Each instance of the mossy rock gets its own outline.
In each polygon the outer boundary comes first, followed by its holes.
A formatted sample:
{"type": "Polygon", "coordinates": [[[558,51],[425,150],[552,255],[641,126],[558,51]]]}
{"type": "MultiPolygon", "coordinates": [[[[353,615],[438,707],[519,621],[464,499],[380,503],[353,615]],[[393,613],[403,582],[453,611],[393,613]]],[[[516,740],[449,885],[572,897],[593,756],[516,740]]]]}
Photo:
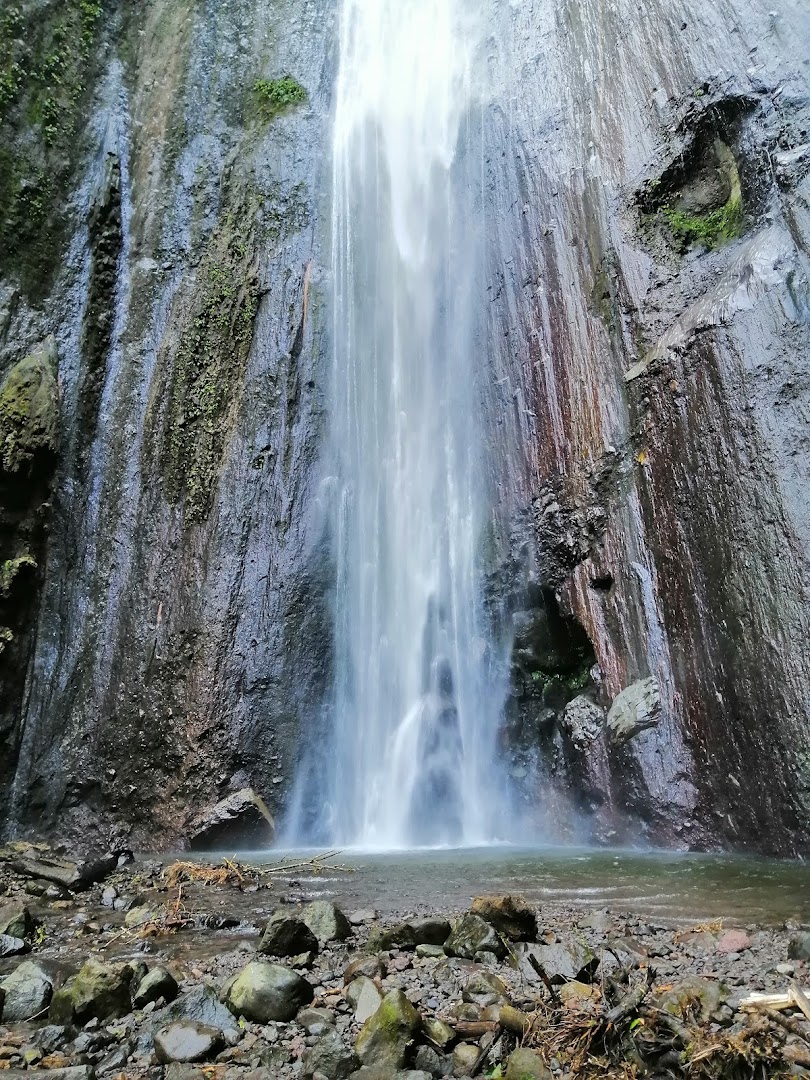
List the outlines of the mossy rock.
{"type": "Polygon", "coordinates": [[[421,1028],[421,1016],[401,990],[393,990],[386,995],[377,1011],[366,1021],[356,1041],[355,1051],[363,1065],[389,1069],[395,1071],[403,1067],[409,1047],[421,1028]]]}
{"type": "Polygon", "coordinates": [[[51,1003],[49,1017],[52,1023],[82,1025],[94,1018],[102,1020],[123,1016],[131,1010],[130,986],[133,970],[126,965],[115,966],[103,964],[90,960],[62,987],[54,993],[51,1003]]]}
{"type": "Polygon", "coordinates": [[[702,1023],[708,1022],[716,1011],[728,998],[728,989],[724,984],[694,975],[682,980],[670,989],[662,993],[655,1003],[657,1008],[680,1018],[692,1017],[702,1023]]]}
{"type": "Polygon", "coordinates": [[[17,473],[27,468],[38,455],[56,451],[59,426],[59,397],[56,376],[57,354],[54,338],[50,336],[36,352],[26,357],[11,368],[0,387],[0,464],[6,472],[17,473]]]}

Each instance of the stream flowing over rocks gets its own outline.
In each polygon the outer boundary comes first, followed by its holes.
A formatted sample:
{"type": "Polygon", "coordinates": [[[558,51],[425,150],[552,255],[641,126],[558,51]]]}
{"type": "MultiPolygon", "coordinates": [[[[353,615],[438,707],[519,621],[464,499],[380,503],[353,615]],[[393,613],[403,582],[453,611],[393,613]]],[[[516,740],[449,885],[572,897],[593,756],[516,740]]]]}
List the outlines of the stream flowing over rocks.
{"type": "Polygon", "coordinates": [[[266,863],[264,869],[228,860],[219,864],[132,862],[125,855],[103,881],[81,891],[48,896],[45,882],[17,872],[5,851],[0,880],[0,924],[20,932],[19,955],[0,958],[0,1067],[11,1077],[43,1073],[53,1080],[90,1080],[94,1077],[160,1080],[425,1080],[446,1076],[504,1077],[508,1080],[573,1080],[577,1077],[766,1077],[807,1075],[810,1070],[810,1010],[801,987],[810,991],[810,923],[769,926],[654,921],[630,912],[530,904],[515,895],[479,895],[465,908],[390,912],[381,917],[373,908],[344,913],[330,901],[301,899],[301,877],[266,863]]]}

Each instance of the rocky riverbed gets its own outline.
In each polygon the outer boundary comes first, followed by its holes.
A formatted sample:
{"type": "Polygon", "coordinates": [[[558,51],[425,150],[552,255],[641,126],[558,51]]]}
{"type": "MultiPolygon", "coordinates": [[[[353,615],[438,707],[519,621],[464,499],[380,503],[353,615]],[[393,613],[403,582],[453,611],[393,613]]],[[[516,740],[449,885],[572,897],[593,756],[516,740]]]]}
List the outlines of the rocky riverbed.
{"type": "Polygon", "coordinates": [[[524,1080],[584,1077],[762,1077],[810,1074],[810,1005],[802,997],[810,954],[810,928],[792,922],[778,928],[707,923],[686,928],[616,910],[587,911],[529,904],[515,896],[489,896],[485,880],[471,906],[445,911],[342,911],[330,901],[303,898],[302,877],[323,867],[249,867],[236,862],[163,864],[120,853],[82,862],[39,848],[18,847],[0,852],[0,1068],[10,1075],[45,1071],[58,1080],[83,1080],[93,1076],[223,1080],[310,1077],[321,1080],[479,1076],[524,1080]],[[755,991],[783,995],[761,1005],[744,1004],[755,991]]]}

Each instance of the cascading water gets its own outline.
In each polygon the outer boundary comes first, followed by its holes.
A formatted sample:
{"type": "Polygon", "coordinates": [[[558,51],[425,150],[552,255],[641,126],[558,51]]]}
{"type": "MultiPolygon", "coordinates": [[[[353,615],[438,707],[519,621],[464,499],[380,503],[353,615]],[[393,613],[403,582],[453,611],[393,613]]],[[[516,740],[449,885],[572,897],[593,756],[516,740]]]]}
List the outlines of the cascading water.
{"type": "Polygon", "coordinates": [[[311,778],[317,783],[318,838],[378,847],[483,842],[497,833],[495,741],[502,700],[481,602],[480,539],[487,501],[480,441],[476,358],[482,355],[481,87],[477,80],[478,23],[472,0],[343,0],[334,136],[332,246],[334,293],[332,431],[326,484],[337,571],[335,602],[335,683],[328,735],[311,778]]]}

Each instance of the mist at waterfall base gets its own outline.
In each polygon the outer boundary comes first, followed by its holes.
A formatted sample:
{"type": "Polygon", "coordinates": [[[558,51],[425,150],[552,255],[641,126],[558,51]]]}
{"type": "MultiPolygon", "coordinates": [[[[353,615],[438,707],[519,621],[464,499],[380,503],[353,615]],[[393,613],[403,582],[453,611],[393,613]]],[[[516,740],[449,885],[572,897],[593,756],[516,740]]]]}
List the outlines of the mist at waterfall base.
{"type": "Polygon", "coordinates": [[[293,792],[284,839],[292,843],[338,843],[370,848],[472,845],[504,839],[506,780],[498,767],[497,734],[505,696],[508,650],[495,641],[482,602],[481,534],[488,510],[487,471],[480,434],[481,380],[487,346],[483,329],[482,73],[477,20],[469,0],[344,0],[340,23],[340,58],[335,107],[332,182],[332,342],[331,435],[324,462],[319,504],[334,564],[334,687],[305,753],[293,792]]]}

